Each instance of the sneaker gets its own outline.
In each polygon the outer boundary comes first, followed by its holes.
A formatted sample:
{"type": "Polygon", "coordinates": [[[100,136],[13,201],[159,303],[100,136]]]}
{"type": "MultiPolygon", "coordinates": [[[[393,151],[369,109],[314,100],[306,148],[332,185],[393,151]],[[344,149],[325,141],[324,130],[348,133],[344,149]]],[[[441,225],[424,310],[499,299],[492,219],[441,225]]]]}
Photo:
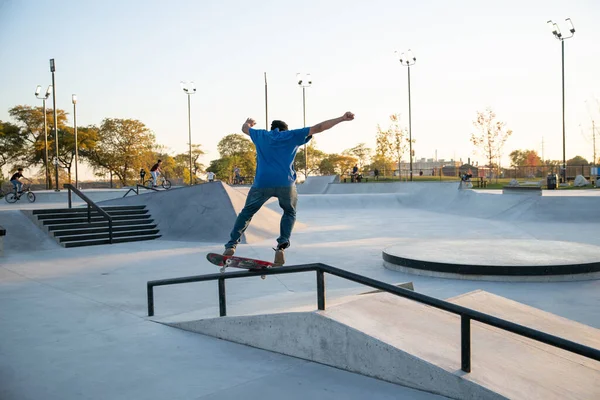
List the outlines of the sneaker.
{"type": "Polygon", "coordinates": [[[223,253],[224,256],[233,256],[235,252],[235,248],[231,248],[233,247],[229,248],[225,248],[225,251],[223,253]]]}
{"type": "Polygon", "coordinates": [[[289,248],[289,243],[281,243],[283,244],[279,244],[275,250],[275,256],[273,264],[277,267],[284,266],[282,265],[285,263],[284,248],[285,250],[288,246],[289,248]]]}
{"type": "Polygon", "coordinates": [[[283,265],[285,262],[284,249],[278,249],[275,249],[275,255],[273,264],[277,267],[283,266],[283,265]]]}

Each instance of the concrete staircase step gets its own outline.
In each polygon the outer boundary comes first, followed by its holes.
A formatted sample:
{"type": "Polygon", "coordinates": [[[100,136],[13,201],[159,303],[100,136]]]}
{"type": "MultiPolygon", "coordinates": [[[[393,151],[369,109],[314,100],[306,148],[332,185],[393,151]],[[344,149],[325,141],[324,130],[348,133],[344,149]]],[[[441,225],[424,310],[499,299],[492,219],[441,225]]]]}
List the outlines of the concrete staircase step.
{"type": "MultiPolygon", "coordinates": [[[[103,226],[99,227],[77,228],[72,228],[61,230],[55,230],[51,232],[54,237],[63,237],[78,236],[88,234],[92,234],[103,233],[108,232],[108,223],[103,226]]],[[[113,226],[113,232],[119,232],[138,231],[143,230],[154,229],[158,226],[155,224],[139,224],[136,225],[113,226]]]]}
{"type": "MultiPolygon", "coordinates": [[[[45,209],[35,210],[32,211],[33,215],[53,214],[60,213],[87,213],[87,207],[76,207],[74,208],[45,209]]],[[[142,205],[134,205],[132,206],[106,206],[100,207],[106,211],[114,211],[137,210],[144,210],[146,206],[142,205]]]]}
{"type": "MultiPolygon", "coordinates": [[[[87,223],[87,222],[82,223],[62,224],[52,224],[46,226],[49,232],[57,231],[62,230],[79,229],[94,228],[104,227],[108,227],[108,222],[104,220],[103,221],[87,223]]],[[[134,220],[125,220],[113,221],[113,228],[119,226],[131,226],[138,225],[142,226],[150,224],[155,221],[152,219],[136,219],[134,220]]]]}
{"type": "MultiPolygon", "coordinates": [[[[68,242],[63,244],[63,246],[68,248],[75,247],[79,247],[97,245],[101,245],[110,244],[108,239],[95,239],[93,240],[85,240],[73,242],[68,242]]],[[[151,235],[133,236],[113,239],[113,244],[129,242],[152,240],[162,237],[159,233],[155,235],[151,235]]]]}
{"type": "MultiPolygon", "coordinates": [[[[109,239],[109,233],[107,229],[103,232],[91,234],[72,235],[57,237],[60,243],[75,242],[100,239],[109,239]]],[[[122,238],[134,236],[138,236],[155,235],[160,231],[157,229],[138,229],[134,231],[113,232],[113,238],[122,238]]]]}
{"type": "MultiPolygon", "coordinates": [[[[87,217],[74,217],[70,218],[66,218],[47,220],[40,221],[44,225],[61,224],[80,223],[84,223],[88,222],[87,217]]],[[[148,219],[151,217],[148,213],[144,215],[118,216],[113,217],[113,221],[136,220],[141,220],[148,219]]],[[[94,222],[107,221],[102,215],[97,217],[91,217],[89,222],[94,222]]]]}
{"type": "MultiPolygon", "coordinates": [[[[87,217],[87,210],[86,212],[54,213],[40,214],[37,216],[38,220],[49,220],[67,218],[87,217]]],[[[139,215],[143,215],[149,212],[146,210],[106,210],[110,216],[118,216],[139,215]]],[[[90,216],[95,217],[101,217],[102,215],[100,212],[92,210],[90,213],[90,216]]]]}

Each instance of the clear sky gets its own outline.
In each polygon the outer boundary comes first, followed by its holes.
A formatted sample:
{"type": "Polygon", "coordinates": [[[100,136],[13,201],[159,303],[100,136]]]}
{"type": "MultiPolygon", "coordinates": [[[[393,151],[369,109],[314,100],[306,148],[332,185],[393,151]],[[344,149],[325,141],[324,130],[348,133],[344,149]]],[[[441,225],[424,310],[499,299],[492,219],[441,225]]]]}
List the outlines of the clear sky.
{"type": "Polygon", "coordinates": [[[264,72],[268,75],[269,119],[283,119],[292,127],[302,126],[302,91],[296,83],[296,72],[311,72],[314,85],[307,90],[307,126],[352,110],[357,119],[317,136],[317,146],[325,152],[340,152],[363,142],[374,149],[377,123],[387,127],[389,114],[401,113],[404,124],[408,123],[407,68],[400,65],[393,51],[412,49],[418,61],[411,69],[412,131],[416,158],[439,158],[483,161],[469,141],[477,111],[490,106],[514,133],[505,146],[505,155],[515,149],[535,149],[549,159],[562,159],[561,90],[561,47],[545,23],[551,18],[567,33],[565,18],[571,17],[577,31],[565,44],[567,140],[567,159],[579,155],[592,160],[591,118],[600,126],[600,2],[592,0],[416,1],[395,0],[207,1],[104,0],[92,1],[0,0],[0,120],[9,120],[8,109],[18,104],[41,105],[34,95],[36,85],[50,85],[49,58],[56,59],[57,107],[72,111],[71,94],[78,94],[77,125],[100,124],[105,117],[141,119],[155,134],[158,142],[175,152],[186,152],[188,139],[187,99],[178,82],[194,81],[198,90],[192,97],[192,142],[201,144],[207,153],[204,164],[219,157],[215,146],[224,135],[237,132],[246,117],[253,116],[261,127],[265,127],[264,72]]]}

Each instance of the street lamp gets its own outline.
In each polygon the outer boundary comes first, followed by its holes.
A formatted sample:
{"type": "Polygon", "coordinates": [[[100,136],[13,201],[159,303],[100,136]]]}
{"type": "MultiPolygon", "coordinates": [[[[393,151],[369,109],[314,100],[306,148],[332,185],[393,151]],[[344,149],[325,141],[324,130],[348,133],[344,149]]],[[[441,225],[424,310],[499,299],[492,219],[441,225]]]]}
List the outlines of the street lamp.
{"type": "Polygon", "coordinates": [[[59,153],[58,144],[57,119],[56,97],[55,84],[55,60],[50,58],[50,70],[52,74],[52,81],[53,113],[53,125],[55,141],[55,185],[55,191],[60,191],[59,186],[58,160],[59,153]]]}
{"type": "Polygon", "coordinates": [[[409,115],[409,156],[410,162],[409,166],[410,172],[410,181],[414,180],[413,179],[413,161],[412,142],[411,119],[411,88],[410,67],[416,63],[416,59],[413,54],[411,50],[409,49],[406,54],[402,52],[399,56],[399,60],[402,65],[408,67],[408,93],[409,115]]]}
{"type": "Polygon", "coordinates": [[[556,39],[560,40],[561,44],[562,62],[562,124],[563,146],[563,169],[562,167],[563,182],[566,183],[566,152],[565,147],[566,143],[565,136],[565,75],[564,52],[564,40],[574,37],[575,29],[572,22],[570,18],[566,18],[565,20],[567,23],[570,32],[570,36],[563,36],[560,31],[558,25],[551,20],[547,21],[552,33],[556,39]]]}
{"type": "Polygon", "coordinates": [[[47,132],[47,121],[46,102],[52,91],[52,86],[48,86],[47,90],[44,96],[42,97],[39,96],[41,92],[41,87],[39,84],[36,88],[35,94],[36,98],[43,100],[44,127],[44,157],[45,167],[46,189],[50,189],[50,180],[48,164],[48,153],[47,132]]]}
{"type": "Polygon", "coordinates": [[[188,98],[188,115],[189,137],[189,153],[190,175],[190,186],[193,185],[192,172],[192,150],[191,127],[191,107],[190,96],[196,92],[195,85],[193,81],[187,82],[182,81],[180,82],[182,90],[187,94],[188,98]]]}
{"type": "MultiPolygon", "coordinates": [[[[306,117],[305,96],[305,89],[311,86],[312,82],[311,75],[307,74],[297,73],[296,76],[298,84],[302,88],[303,102],[303,127],[306,127],[306,117]]],[[[307,154],[308,150],[308,145],[307,142],[304,146],[305,162],[305,181],[308,177],[308,158],[307,154]]]]}
{"type": "Polygon", "coordinates": [[[74,123],[74,131],[75,153],[75,187],[79,189],[78,182],[78,142],[77,133],[76,112],[76,108],[77,98],[76,94],[72,94],[73,111],[74,123]]]}

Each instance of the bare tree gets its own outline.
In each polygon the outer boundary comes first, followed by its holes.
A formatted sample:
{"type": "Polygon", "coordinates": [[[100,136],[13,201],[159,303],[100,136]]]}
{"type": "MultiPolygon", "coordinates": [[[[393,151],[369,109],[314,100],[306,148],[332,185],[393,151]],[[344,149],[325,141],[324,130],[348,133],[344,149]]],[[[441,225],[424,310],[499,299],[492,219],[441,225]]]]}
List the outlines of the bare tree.
{"type": "Polygon", "coordinates": [[[478,132],[471,134],[471,141],[476,148],[485,156],[488,161],[488,166],[492,167],[495,165],[494,160],[499,160],[502,154],[502,149],[506,141],[512,133],[512,130],[506,128],[506,123],[496,120],[496,115],[489,106],[484,112],[477,112],[477,118],[473,123],[478,132]]]}
{"type": "Polygon", "coordinates": [[[399,175],[401,179],[400,167],[403,154],[407,151],[409,144],[408,133],[406,129],[400,126],[400,114],[392,114],[390,117],[391,124],[387,130],[383,130],[379,125],[377,126],[376,149],[376,156],[386,161],[393,160],[398,162],[399,175]]]}

